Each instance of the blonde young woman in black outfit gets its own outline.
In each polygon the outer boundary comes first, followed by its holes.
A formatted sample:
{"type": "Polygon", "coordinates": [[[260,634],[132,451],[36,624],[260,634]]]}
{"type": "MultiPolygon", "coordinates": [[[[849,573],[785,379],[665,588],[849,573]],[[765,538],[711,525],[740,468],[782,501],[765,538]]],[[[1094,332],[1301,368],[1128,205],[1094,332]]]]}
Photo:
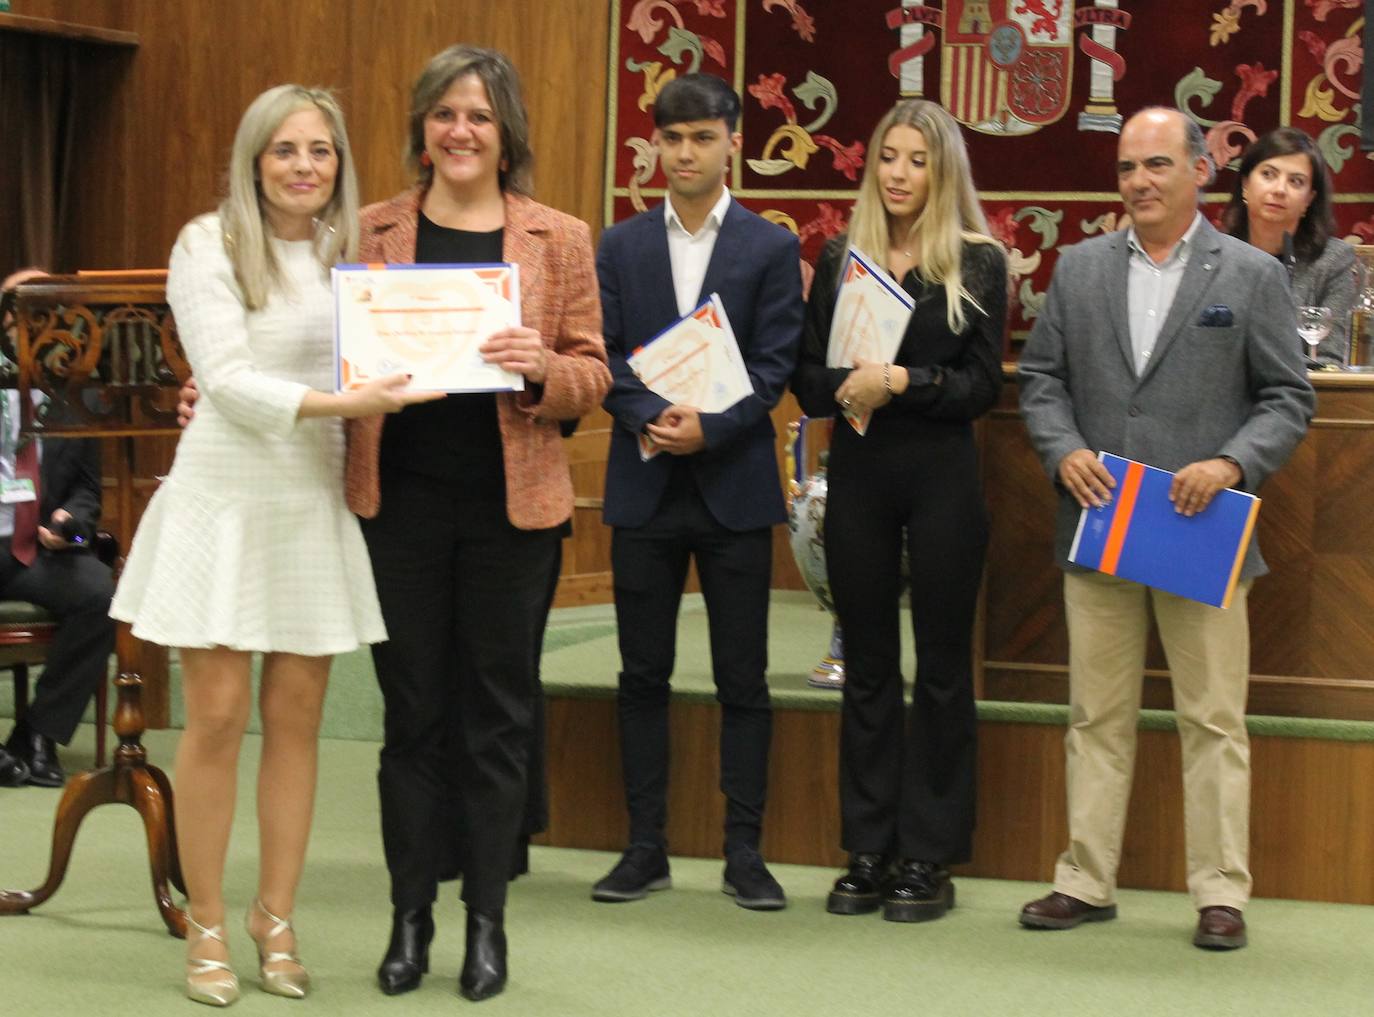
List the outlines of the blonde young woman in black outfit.
{"type": "Polygon", "coordinates": [[[976,727],[971,668],[972,629],[988,534],[972,422],[992,406],[999,392],[1007,285],[1006,261],[980,210],[957,123],[935,103],[910,99],[895,106],[876,127],[848,234],[830,240],[817,263],[794,389],[807,415],[832,416],[844,408],[874,411],[866,436],[843,424],[836,427],[831,451],[825,541],[830,582],[846,644],[846,682],[843,695],[840,788],[843,842],[851,858],[828,898],[829,912],[854,915],[882,908],[889,921],[920,921],[941,917],[955,902],[947,866],[969,859],[974,820],[976,727]],[[894,363],[858,362],[853,369],[824,366],[841,265],[850,245],[889,270],[916,303],[894,363]],[[912,620],[918,660],[914,703],[904,718],[899,629],[900,565],[904,546],[910,555],[912,620]]]}

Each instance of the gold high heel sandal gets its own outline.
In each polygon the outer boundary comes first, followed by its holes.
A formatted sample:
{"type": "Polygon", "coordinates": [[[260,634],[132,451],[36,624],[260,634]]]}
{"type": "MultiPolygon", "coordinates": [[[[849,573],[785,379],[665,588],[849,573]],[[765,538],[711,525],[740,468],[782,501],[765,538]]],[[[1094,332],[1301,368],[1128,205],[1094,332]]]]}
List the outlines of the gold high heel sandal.
{"type": "Polygon", "coordinates": [[[294,951],[268,951],[267,944],[275,937],[285,932],[294,931],[290,920],[281,918],[269,912],[259,899],[255,899],[249,912],[245,917],[245,927],[257,946],[261,986],[266,992],[288,998],[304,998],[310,989],[310,976],[294,951]],[[252,912],[254,908],[272,923],[272,928],[261,941],[252,932],[252,912]],[[288,962],[294,966],[294,970],[268,970],[268,965],[288,962]]]}
{"type": "MultiPolygon", "coordinates": [[[[220,1007],[228,1006],[238,1000],[240,993],[239,980],[228,962],[214,959],[187,957],[186,992],[189,1000],[220,1007]],[[220,977],[212,980],[199,980],[212,972],[224,972],[220,977]]],[[[207,928],[197,923],[187,912],[188,932],[197,933],[196,944],[205,940],[212,940],[226,945],[221,925],[207,928]]]]}

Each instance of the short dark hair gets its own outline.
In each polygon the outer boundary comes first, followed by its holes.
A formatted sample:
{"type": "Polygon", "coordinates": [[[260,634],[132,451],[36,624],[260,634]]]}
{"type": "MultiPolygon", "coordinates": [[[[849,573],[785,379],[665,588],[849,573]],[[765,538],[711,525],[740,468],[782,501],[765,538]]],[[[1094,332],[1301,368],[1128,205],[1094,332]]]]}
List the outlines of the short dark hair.
{"type": "Polygon", "coordinates": [[[741,111],[740,96],[722,79],[711,74],[693,73],[675,78],[661,90],[654,104],[654,124],[660,129],[676,123],[723,119],[730,132],[734,133],[741,111]]]}
{"type": "Polygon", "coordinates": [[[1314,260],[1322,254],[1329,238],[1336,230],[1331,201],[1332,183],[1328,166],[1319,149],[1309,135],[1297,128],[1281,127],[1264,134],[1248,147],[1241,159],[1232,190],[1231,200],[1223,213],[1221,221],[1224,231],[1241,239],[1249,241],[1248,209],[1245,204],[1242,191],[1248,176],[1260,163],[1276,157],[1291,155],[1304,155],[1309,159],[1314,197],[1305,214],[1300,218],[1294,237],[1294,253],[1298,260],[1305,263],[1314,260]]]}

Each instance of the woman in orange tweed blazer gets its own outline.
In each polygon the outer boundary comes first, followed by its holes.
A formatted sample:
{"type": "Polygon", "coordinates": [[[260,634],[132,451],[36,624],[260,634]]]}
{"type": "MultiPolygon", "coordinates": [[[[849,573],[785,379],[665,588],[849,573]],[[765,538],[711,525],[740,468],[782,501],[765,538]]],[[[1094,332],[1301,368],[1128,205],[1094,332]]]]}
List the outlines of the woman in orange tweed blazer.
{"type": "Polygon", "coordinates": [[[437,883],[462,872],[468,941],[458,988],[471,1000],[500,993],[506,981],[505,900],[508,880],[518,868],[536,720],[541,717],[537,661],[560,544],[573,508],[573,492],[558,426],[597,407],[610,386],[589,228],[581,222],[527,197],[530,157],[526,117],[515,72],[504,55],[457,45],[433,58],[413,87],[408,152],[419,186],[362,211],[360,250],[364,262],[518,263],[522,326],[499,331],[482,346],[486,359],[525,376],[524,392],[450,395],[421,412],[355,421],[349,433],[347,492],[349,505],[362,519],[390,641],[374,646],[374,660],[385,703],[385,737],[379,772],[384,847],[391,880],[393,933],[377,979],[388,995],[416,988],[427,969],[437,883]]]}

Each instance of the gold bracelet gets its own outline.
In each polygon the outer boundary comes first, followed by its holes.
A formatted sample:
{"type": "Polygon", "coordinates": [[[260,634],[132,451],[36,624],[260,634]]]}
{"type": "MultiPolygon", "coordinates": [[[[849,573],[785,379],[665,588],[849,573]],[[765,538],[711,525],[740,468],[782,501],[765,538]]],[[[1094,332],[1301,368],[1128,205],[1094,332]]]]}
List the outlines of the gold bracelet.
{"type": "Polygon", "coordinates": [[[883,381],[885,392],[889,395],[894,395],[891,385],[891,363],[883,363],[883,381]]]}

